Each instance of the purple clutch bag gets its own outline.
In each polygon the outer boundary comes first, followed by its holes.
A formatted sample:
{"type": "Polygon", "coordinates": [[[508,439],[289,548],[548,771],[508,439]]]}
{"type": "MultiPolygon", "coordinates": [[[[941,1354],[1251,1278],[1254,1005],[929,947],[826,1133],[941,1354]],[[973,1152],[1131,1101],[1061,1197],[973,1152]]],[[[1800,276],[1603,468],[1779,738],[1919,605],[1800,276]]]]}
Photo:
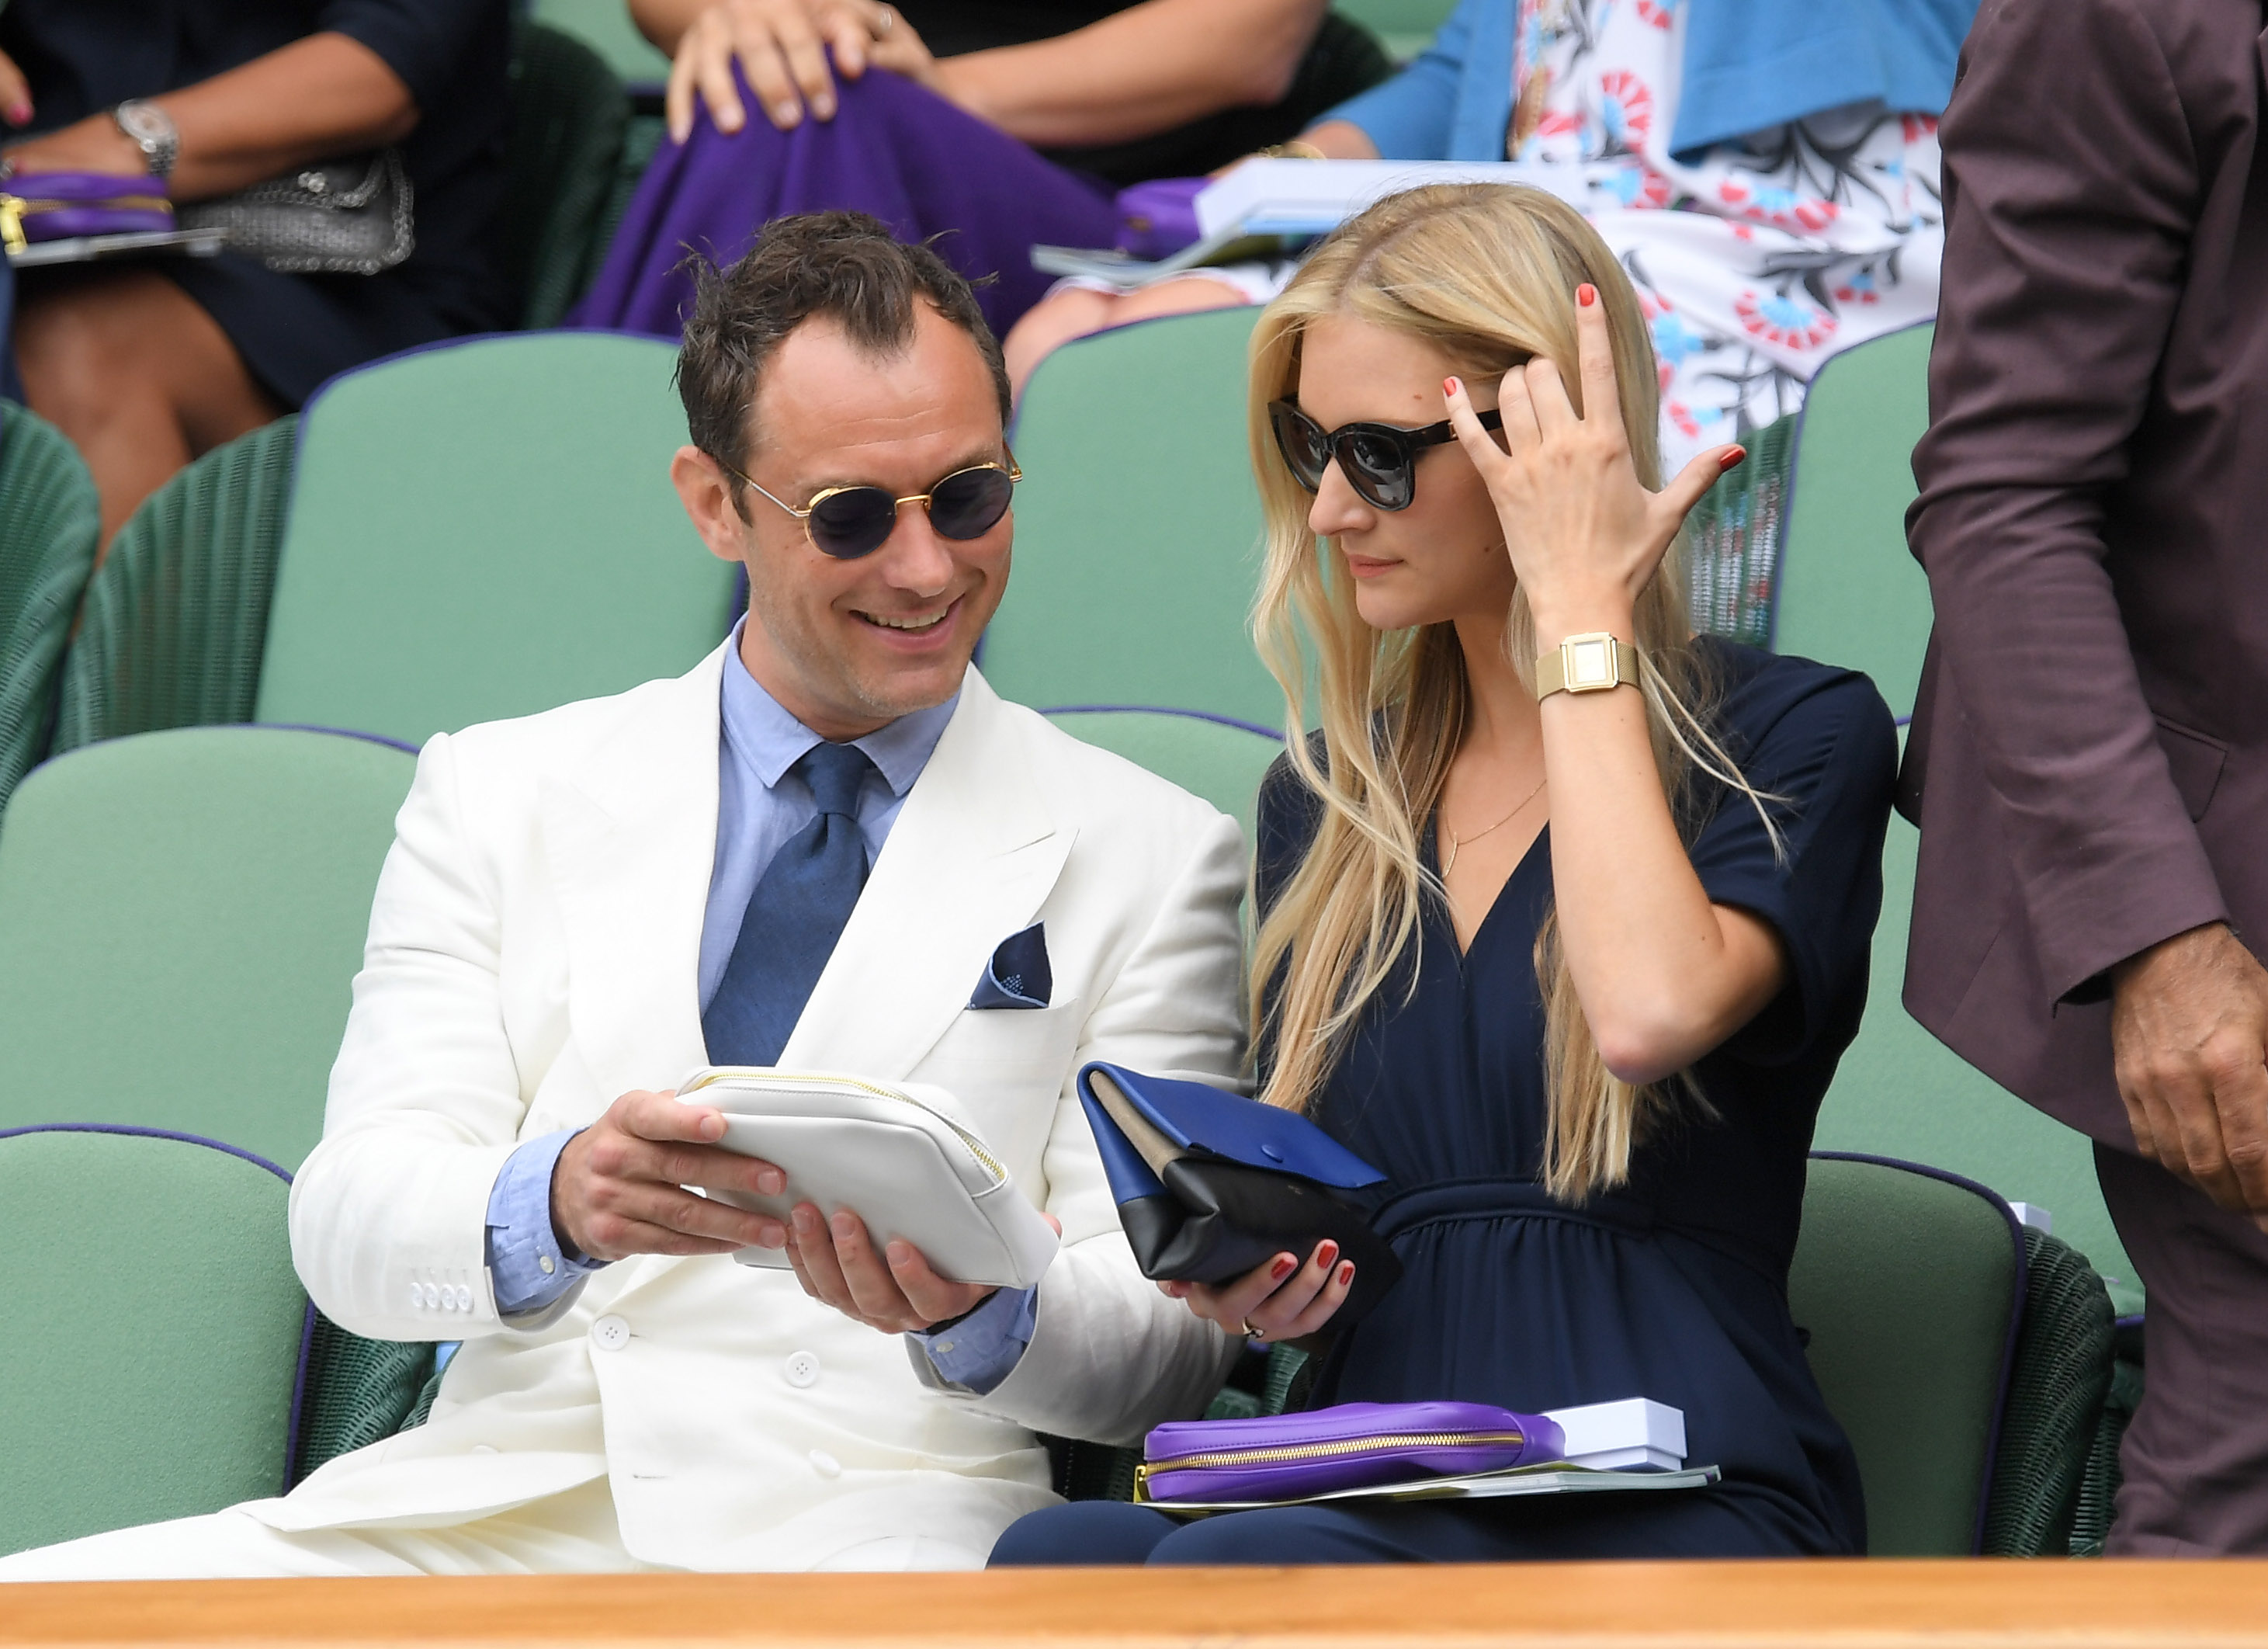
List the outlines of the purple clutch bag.
{"type": "Polygon", "coordinates": [[[10,250],[21,251],[26,244],[74,237],[170,231],[176,226],[165,181],[151,174],[137,177],[94,173],[47,172],[16,174],[0,186],[0,235],[10,250]]]}
{"type": "Polygon", "coordinates": [[[1199,226],[1195,207],[1196,196],[1212,181],[1206,178],[1152,179],[1121,190],[1116,199],[1121,222],[1117,238],[1118,249],[1144,261],[1161,261],[1199,240],[1199,226]]]}
{"type": "Polygon", "coordinates": [[[1310,1411],[1247,1419],[1168,1423],[1153,1429],[1145,1442],[1145,1460],[1138,1471],[1138,1501],[1287,1501],[1338,1490],[1498,1470],[1564,1459],[1565,1438],[1554,1421],[1488,1405],[1452,1401],[1381,1404],[1357,1402],[1310,1411]]]}

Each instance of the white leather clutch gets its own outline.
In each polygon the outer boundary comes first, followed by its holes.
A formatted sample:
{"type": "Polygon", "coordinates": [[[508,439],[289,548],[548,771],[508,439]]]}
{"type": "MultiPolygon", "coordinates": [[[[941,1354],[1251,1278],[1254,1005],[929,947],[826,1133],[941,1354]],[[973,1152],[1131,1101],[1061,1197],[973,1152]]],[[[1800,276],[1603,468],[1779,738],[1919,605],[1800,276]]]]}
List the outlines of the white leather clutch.
{"type": "MultiPolygon", "coordinates": [[[[723,1148],[774,1163],[787,1173],[787,1186],[777,1196],[711,1192],[738,1206],[785,1221],[797,1204],[808,1201],[828,1214],[847,1208],[861,1217],[877,1246],[901,1239],[924,1255],[939,1275],[953,1281],[1021,1289],[1035,1285],[1058,1248],[1058,1239],[973,1129],[958,1118],[956,1103],[944,1089],[924,1084],[894,1086],[842,1073],[723,1066],[696,1071],[678,1090],[680,1098],[717,1107],[726,1117],[723,1148]]],[[[788,1268],[785,1249],[747,1247],[733,1255],[742,1265],[788,1268]]]]}

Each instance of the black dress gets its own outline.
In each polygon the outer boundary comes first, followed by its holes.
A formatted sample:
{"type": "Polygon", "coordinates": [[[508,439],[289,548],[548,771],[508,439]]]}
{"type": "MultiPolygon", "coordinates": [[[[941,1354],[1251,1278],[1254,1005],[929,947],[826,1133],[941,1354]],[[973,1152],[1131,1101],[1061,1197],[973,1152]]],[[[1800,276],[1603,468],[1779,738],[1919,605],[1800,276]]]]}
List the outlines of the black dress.
{"type": "MultiPolygon", "coordinates": [[[[295,408],[328,376],[379,356],[465,332],[493,329],[508,323],[507,299],[489,252],[504,188],[510,32],[508,0],[9,0],[0,13],[0,46],[26,74],[35,108],[34,133],[53,130],[120,102],[191,85],[320,31],[343,33],[371,49],[406,84],[422,115],[417,129],[401,146],[414,192],[416,248],[401,265],[373,276],[282,275],[239,255],[152,261],[216,320],[263,389],[295,408]]],[[[39,280],[63,272],[32,270],[23,277],[23,297],[36,298],[39,280]]]]}
{"type": "MultiPolygon", "coordinates": [[[[1896,752],[1890,714],[1864,676],[1706,640],[1725,679],[1719,735],[1783,827],[1782,858],[1747,798],[1712,785],[1697,799],[1690,857],[1710,898],[1764,917],[1785,940],[1791,979],[1776,1001],[1693,1070],[1714,1117],[1683,1101],[1675,1122],[1637,1147],[1628,1186],[1574,1209],[1552,1202],[1537,1183],[1545,1121],[1541,1005],[1531,952],[1552,894],[1548,830],[1515,869],[1462,958],[1445,909],[1430,909],[1416,957],[1365,1011],[1313,1114],[1324,1128],[1388,1175],[1390,1195],[1376,1222],[1407,1268],[1403,1279],[1326,1359],[1314,1401],[1470,1400],[1528,1411],[1646,1395],[1684,1411],[1690,1460],[1719,1465],[1724,1482],[1710,1490],[1598,1500],[1281,1510],[1219,1517],[1178,1528],[1141,1508],[1058,1507],[1011,1528],[995,1560],[1182,1562],[1843,1554],[1865,1550],[1864,1510],[1854,1457],[1813,1380],[1785,1297],[1815,1112],[1863,1011],[1896,752]]],[[[1263,906],[1280,891],[1314,830],[1315,803],[1281,763],[1262,795],[1257,888],[1263,906]]]]}

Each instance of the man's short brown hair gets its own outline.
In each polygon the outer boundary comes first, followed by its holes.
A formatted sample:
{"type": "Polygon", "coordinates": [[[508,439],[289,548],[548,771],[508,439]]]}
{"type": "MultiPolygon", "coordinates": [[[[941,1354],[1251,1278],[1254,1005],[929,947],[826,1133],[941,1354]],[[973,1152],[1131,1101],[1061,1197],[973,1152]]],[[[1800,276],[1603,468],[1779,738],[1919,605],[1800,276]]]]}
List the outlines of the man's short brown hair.
{"type": "MultiPolygon", "coordinates": [[[[751,418],[763,369],[772,353],[805,321],[820,315],[835,320],[860,350],[883,357],[908,349],[916,333],[916,299],[924,300],[974,341],[993,377],[1004,428],[1011,413],[1011,394],[1002,353],[968,281],[927,246],[902,244],[877,218],[856,211],[834,211],[781,218],[766,226],[747,255],[723,270],[698,254],[689,262],[695,283],[694,310],[686,326],[676,375],[693,445],[735,470],[750,468],[751,418]]],[[[746,518],[745,501],[736,491],[734,502],[746,518]]]]}

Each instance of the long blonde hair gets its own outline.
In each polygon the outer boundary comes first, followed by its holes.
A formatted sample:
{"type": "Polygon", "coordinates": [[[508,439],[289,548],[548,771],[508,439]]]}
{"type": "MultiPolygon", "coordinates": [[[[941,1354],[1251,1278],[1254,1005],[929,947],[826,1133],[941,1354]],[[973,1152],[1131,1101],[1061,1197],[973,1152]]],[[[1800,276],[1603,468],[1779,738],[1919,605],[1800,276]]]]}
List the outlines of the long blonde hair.
{"type": "MultiPolygon", "coordinates": [[[[1569,206],[1540,190],[1497,185],[1436,185],[1391,196],[1354,218],[1320,248],[1257,321],[1250,351],[1249,438],[1266,522],[1266,566],[1253,618],[1258,650],[1286,695],[1289,760],[1323,805],[1315,838],[1258,927],[1250,984],[1253,1022],[1274,1054],[1263,1098],[1300,1111],[1320,1092],[1353,1024],[1420,935],[1423,899],[1445,896],[1421,859],[1419,833],[1434,812],[1467,725],[1469,688],[1463,655],[1452,625],[1381,632],[1359,617],[1342,556],[1323,552],[1307,522],[1311,499],[1283,464],[1269,426],[1268,403],[1296,394],[1301,336],[1315,318],[1339,314],[1425,340],[1445,353],[1470,383],[1491,385],[1513,365],[1540,355],[1553,360],[1581,411],[1572,292],[1584,281],[1597,287],[1609,326],[1624,423],[1639,481],[1659,487],[1656,367],[1646,326],[1627,278],[1597,233],[1569,206]],[[1326,760],[1319,765],[1305,736],[1311,671],[1326,760]]],[[[1552,1195],[1573,1202],[1626,1180],[1632,1146],[1672,1101],[1668,1084],[1633,1085],[1614,1077],[1599,1054],[1559,946],[1556,913],[1543,924],[1534,958],[1545,1007],[1545,1065],[1550,1104],[1543,1179],[1552,1195]]],[[[1705,725],[1717,687],[1690,634],[1682,534],[1636,604],[1636,641],[1647,663],[1642,684],[1656,768],[1675,805],[1696,767],[1747,791],[1705,725]]],[[[1512,662],[1530,684],[1537,642],[1524,592],[1514,592],[1505,635],[1512,662]]]]}

